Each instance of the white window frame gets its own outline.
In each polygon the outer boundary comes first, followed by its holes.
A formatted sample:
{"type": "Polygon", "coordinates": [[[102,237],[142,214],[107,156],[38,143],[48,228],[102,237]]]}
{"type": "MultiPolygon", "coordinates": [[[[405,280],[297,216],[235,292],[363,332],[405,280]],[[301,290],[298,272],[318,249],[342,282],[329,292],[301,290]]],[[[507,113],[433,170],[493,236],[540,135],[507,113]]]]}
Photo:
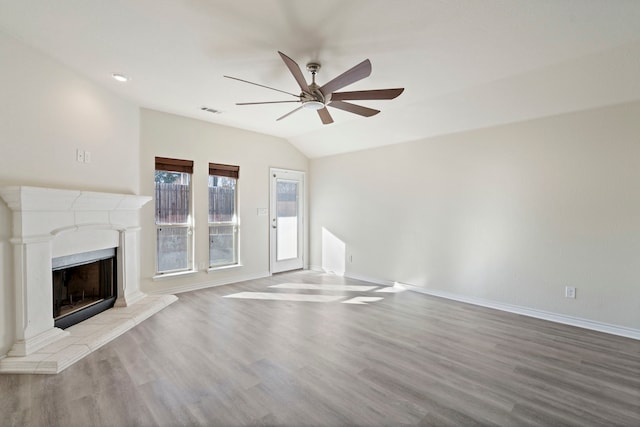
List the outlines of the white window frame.
{"type": "Polygon", "coordinates": [[[194,271],[194,216],[193,212],[194,206],[194,202],[193,198],[194,192],[194,181],[192,172],[176,171],[155,168],[154,173],[154,189],[155,187],[155,172],[159,171],[163,171],[171,173],[187,173],[189,176],[189,196],[188,217],[186,223],[159,223],[155,222],[155,217],[156,213],[154,211],[154,220],[156,229],[155,238],[156,245],[155,258],[155,267],[156,277],[164,277],[172,275],[188,273],[194,271]],[[185,228],[187,231],[187,262],[185,268],[159,271],[159,262],[158,233],[160,229],[166,229],[169,228],[185,228]]]}
{"type": "MultiPolygon", "coordinates": [[[[239,176],[233,177],[225,176],[210,172],[208,176],[208,180],[215,176],[220,178],[235,179],[234,205],[234,215],[231,221],[220,221],[208,222],[209,244],[209,257],[208,255],[209,270],[223,269],[238,266],[240,265],[240,230],[238,194],[239,194],[239,176]],[[211,260],[211,228],[217,226],[233,226],[233,262],[229,263],[212,265],[211,260]]],[[[209,209],[211,201],[207,200],[207,209],[209,209]]],[[[240,169],[236,166],[230,166],[230,167],[240,169]]],[[[214,164],[219,166],[225,166],[225,165],[214,164]]],[[[210,164],[210,171],[212,166],[213,164],[210,164]]],[[[209,215],[207,215],[207,219],[209,220],[209,215]]]]}

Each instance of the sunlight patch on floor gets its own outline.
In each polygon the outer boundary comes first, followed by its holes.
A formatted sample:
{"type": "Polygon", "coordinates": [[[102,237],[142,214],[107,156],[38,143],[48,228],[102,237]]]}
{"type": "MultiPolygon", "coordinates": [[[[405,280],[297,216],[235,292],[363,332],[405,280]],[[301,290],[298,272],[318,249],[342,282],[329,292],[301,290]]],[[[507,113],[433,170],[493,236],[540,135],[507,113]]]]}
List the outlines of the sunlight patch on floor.
{"type": "Polygon", "coordinates": [[[353,297],[345,295],[333,295],[301,293],[280,293],[275,290],[308,291],[314,291],[319,292],[323,291],[336,292],[359,292],[364,293],[368,292],[385,293],[389,294],[402,292],[407,289],[400,285],[389,286],[365,285],[329,284],[305,283],[292,283],[290,282],[271,285],[267,286],[275,291],[271,292],[241,292],[224,296],[226,298],[281,301],[312,302],[320,302],[324,303],[335,302],[340,302],[345,304],[364,305],[383,300],[384,296],[377,297],[369,296],[359,296],[353,297]]]}
{"type": "Polygon", "coordinates": [[[406,291],[406,288],[405,288],[401,286],[387,286],[389,287],[384,287],[375,291],[375,292],[380,293],[398,293],[406,291]]]}
{"type": "Polygon", "coordinates": [[[361,296],[359,297],[355,297],[351,299],[345,301],[341,301],[341,303],[346,304],[358,304],[365,305],[368,303],[372,302],[376,302],[385,299],[381,297],[365,297],[361,296]]]}

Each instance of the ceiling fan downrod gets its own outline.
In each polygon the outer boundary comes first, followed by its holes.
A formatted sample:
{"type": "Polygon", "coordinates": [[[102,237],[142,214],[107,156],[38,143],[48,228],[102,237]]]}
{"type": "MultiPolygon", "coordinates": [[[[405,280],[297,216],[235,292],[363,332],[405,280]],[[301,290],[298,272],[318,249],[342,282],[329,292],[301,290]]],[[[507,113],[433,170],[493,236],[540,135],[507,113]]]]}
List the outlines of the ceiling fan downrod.
{"type": "Polygon", "coordinates": [[[318,86],[315,81],[316,74],[322,66],[319,63],[311,62],[306,65],[307,70],[311,73],[312,77],[312,82],[308,85],[309,89],[309,93],[308,94],[304,92],[301,95],[303,105],[306,109],[315,110],[323,109],[328,101],[325,97],[320,91],[318,86]]]}

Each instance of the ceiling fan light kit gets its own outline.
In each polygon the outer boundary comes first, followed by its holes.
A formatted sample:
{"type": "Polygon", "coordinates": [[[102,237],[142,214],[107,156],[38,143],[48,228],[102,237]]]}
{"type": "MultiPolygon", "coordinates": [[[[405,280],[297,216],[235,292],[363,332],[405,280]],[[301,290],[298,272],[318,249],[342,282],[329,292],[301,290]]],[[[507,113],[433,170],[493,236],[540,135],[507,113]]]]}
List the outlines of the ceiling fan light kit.
{"type": "Polygon", "coordinates": [[[314,100],[310,100],[312,101],[303,101],[303,105],[306,109],[313,110],[318,110],[325,107],[325,104],[322,102],[314,100]]]}
{"type": "Polygon", "coordinates": [[[356,114],[365,117],[370,117],[381,111],[348,102],[344,100],[387,100],[396,98],[403,92],[405,88],[383,89],[343,92],[335,92],[338,90],[365,78],[371,74],[371,62],[367,59],[328,82],[322,86],[316,85],[315,78],[317,73],[321,67],[320,63],[312,62],[308,63],[306,67],[312,76],[312,82],[308,85],[298,64],[282,52],[278,53],[298,84],[302,92],[298,95],[282,90],[230,76],[224,77],[287,94],[298,98],[297,100],[279,101],[249,102],[239,103],[235,105],[250,105],[298,102],[302,105],[277,119],[279,121],[302,109],[316,110],[323,124],[333,123],[333,119],[326,107],[331,107],[356,114]]]}

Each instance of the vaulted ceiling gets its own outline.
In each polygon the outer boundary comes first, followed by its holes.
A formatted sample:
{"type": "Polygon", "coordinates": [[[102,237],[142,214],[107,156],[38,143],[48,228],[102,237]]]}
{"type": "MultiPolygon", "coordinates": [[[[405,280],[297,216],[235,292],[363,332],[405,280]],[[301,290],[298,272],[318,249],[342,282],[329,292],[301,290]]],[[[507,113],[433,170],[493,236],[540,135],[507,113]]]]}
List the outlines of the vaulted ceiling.
{"type": "Polygon", "coordinates": [[[640,99],[640,0],[269,0],[106,0],[0,0],[0,31],[38,49],[90,79],[141,106],[286,138],[309,157],[318,157],[640,99]],[[393,101],[363,101],[358,103],[383,111],[374,117],[366,118],[331,108],[335,123],[324,126],[314,111],[302,110],[280,121],[275,120],[295,107],[295,103],[236,107],[235,102],[289,100],[288,95],[223,78],[226,74],[298,94],[299,88],[277,52],[282,50],[304,69],[308,61],[322,64],[317,80],[321,84],[368,58],[374,67],[371,76],[343,89],[352,90],[404,87],[406,92],[393,101]],[[120,85],[110,77],[114,71],[131,76],[131,81],[120,85]],[[202,106],[221,111],[217,114],[201,111],[202,106]]]}

